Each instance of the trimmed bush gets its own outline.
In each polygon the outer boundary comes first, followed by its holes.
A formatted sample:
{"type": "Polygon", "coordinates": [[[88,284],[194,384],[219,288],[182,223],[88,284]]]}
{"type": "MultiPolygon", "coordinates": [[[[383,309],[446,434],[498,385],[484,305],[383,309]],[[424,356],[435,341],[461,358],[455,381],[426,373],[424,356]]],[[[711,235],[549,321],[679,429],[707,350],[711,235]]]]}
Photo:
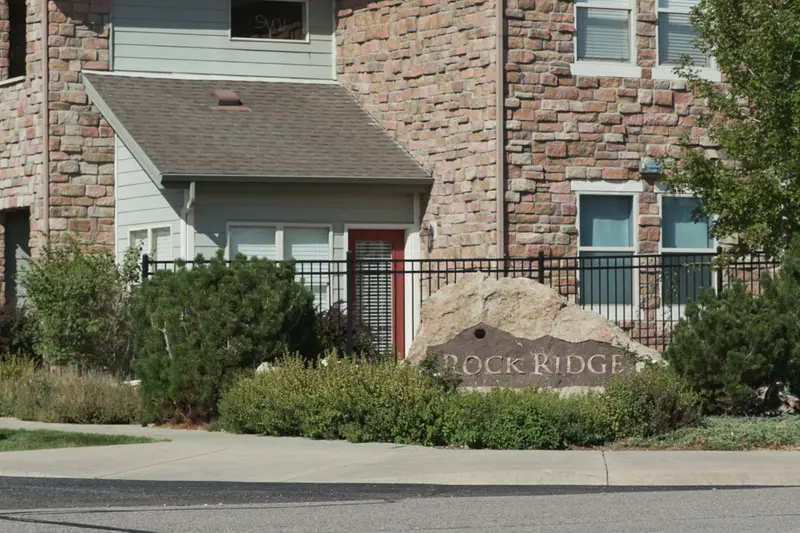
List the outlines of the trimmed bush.
{"type": "Polygon", "coordinates": [[[221,401],[219,426],[227,431],[278,436],[298,436],[320,439],[345,439],[355,442],[389,442],[437,446],[448,445],[476,448],[509,449],[561,449],[573,446],[599,445],[618,438],[666,432],[700,422],[696,399],[687,392],[680,379],[663,368],[650,369],[640,375],[621,377],[613,381],[608,393],[579,395],[562,398],[554,391],[497,389],[487,393],[454,391],[450,380],[436,380],[421,369],[386,361],[374,363],[361,359],[331,357],[316,365],[294,358],[287,359],[272,372],[242,379],[225,394],[221,401]]]}
{"type": "Polygon", "coordinates": [[[318,439],[345,439],[355,442],[385,442],[438,444],[440,440],[436,423],[443,405],[442,391],[431,384],[427,377],[408,366],[389,361],[369,362],[363,359],[332,357],[317,363],[307,363],[296,357],[288,358],[272,372],[243,379],[225,395],[220,405],[221,427],[232,432],[283,436],[299,436],[318,439]]]}
{"type": "Polygon", "coordinates": [[[684,380],[679,377],[671,367],[658,364],[650,364],[640,373],[614,377],[607,383],[603,397],[603,409],[615,439],[634,437],[645,438],[666,433],[681,428],[700,424],[703,418],[701,413],[699,397],[690,391],[684,380]]]}
{"type": "Polygon", "coordinates": [[[107,374],[92,373],[81,375],[73,371],[52,372],[40,369],[35,371],[32,363],[25,365],[18,361],[16,364],[4,363],[0,365],[0,416],[8,416],[26,420],[56,423],[97,424],[129,424],[140,422],[139,398],[136,389],[107,374]]]}
{"type": "Polygon", "coordinates": [[[128,253],[122,266],[117,265],[113,253],[106,251],[86,250],[74,239],[66,245],[47,245],[21,281],[27,292],[29,307],[27,323],[35,353],[48,365],[67,366],[83,371],[95,370],[120,375],[126,374],[130,370],[131,353],[130,321],[128,311],[129,287],[138,277],[138,254],[134,249],[128,253]]]}
{"type": "Polygon", "coordinates": [[[229,267],[221,252],[207,264],[201,260],[191,269],[182,268],[175,272],[159,272],[136,291],[132,306],[136,359],[134,363],[137,378],[141,380],[143,410],[148,420],[178,419],[196,422],[210,419],[215,414],[221,392],[242,372],[251,372],[263,362],[273,362],[286,352],[296,352],[310,358],[318,355],[312,292],[295,280],[294,264],[257,259],[247,260],[240,255],[229,267]]]}
{"type": "Polygon", "coordinates": [[[785,255],[780,273],[774,278],[762,276],[760,295],[753,295],[743,283],[735,283],[718,297],[705,293],[700,299],[699,305],[690,302],[685,315],[675,328],[672,340],[665,356],[672,366],[700,396],[705,412],[712,414],[759,414],[774,410],[780,405],[780,393],[787,387],[795,393],[800,392],[800,281],[800,246],[795,245],[785,255]]]}

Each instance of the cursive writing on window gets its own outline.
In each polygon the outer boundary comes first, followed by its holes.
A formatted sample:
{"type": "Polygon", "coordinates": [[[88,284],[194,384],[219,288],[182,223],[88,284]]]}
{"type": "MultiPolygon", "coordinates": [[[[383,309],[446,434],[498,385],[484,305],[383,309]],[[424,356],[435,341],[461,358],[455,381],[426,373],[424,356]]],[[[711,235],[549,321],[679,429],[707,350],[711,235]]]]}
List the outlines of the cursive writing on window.
{"type": "Polygon", "coordinates": [[[235,38],[280,40],[306,40],[306,3],[286,0],[281,1],[263,0],[231,0],[231,35],[235,38]]]}

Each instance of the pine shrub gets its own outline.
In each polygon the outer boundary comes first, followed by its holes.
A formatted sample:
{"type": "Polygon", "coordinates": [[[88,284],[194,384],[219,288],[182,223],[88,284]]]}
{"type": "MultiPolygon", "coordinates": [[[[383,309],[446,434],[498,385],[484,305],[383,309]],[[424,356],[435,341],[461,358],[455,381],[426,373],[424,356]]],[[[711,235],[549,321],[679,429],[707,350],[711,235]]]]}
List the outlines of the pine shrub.
{"type": "Polygon", "coordinates": [[[215,414],[220,394],[241,372],[251,372],[263,362],[272,363],[286,352],[299,353],[306,357],[315,357],[318,353],[312,292],[296,280],[294,265],[258,259],[247,260],[241,255],[229,266],[221,252],[209,262],[199,261],[193,268],[182,268],[174,272],[159,272],[136,291],[132,306],[136,358],[134,364],[137,379],[141,379],[143,410],[148,419],[174,418],[195,421],[207,420],[215,414]]]}
{"type": "Polygon", "coordinates": [[[759,294],[755,296],[743,282],[736,282],[717,297],[711,294],[701,296],[699,303],[689,303],[685,314],[674,330],[672,340],[665,355],[671,365],[700,397],[705,411],[710,414],[750,415],[775,410],[779,405],[781,392],[788,388],[796,393],[800,391],[800,253],[800,246],[795,245],[785,254],[780,272],[774,277],[762,275],[759,294]]]}

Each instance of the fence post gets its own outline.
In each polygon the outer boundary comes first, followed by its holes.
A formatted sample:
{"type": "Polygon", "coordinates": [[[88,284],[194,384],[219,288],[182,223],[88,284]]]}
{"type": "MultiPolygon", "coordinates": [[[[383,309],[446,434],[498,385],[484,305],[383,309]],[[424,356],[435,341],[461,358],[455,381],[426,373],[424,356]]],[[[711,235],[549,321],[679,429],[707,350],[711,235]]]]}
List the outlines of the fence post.
{"type": "Polygon", "coordinates": [[[545,282],[545,267],[544,269],[545,261],[545,254],[544,250],[540,250],[538,254],[538,282],[543,285],[545,282]]]}
{"type": "MultiPolygon", "coordinates": [[[[720,295],[723,289],[724,279],[723,266],[721,261],[718,261],[717,267],[717,294],[720,295]]],[[[717,248],[717,259],[719,259],[723,253],[723,249],[720,245],[717,248]]]]}
{"type": "Polygon", "coordinates": [[[346,301],[347,317],[346,316],[347,342],[346,350],[348,356],[352,356],[354,349],[354,323],[355,301],[355,260],[354,253],[352,250],[347,252],[346,257],[346,273],[347,295],[346,301]]]}
{"type": "Polygon", "coordinates": [[[141,269],[142,281],[146,280],[149,276],[150,272],[150,259],[148,254],[144,254],[142,257],[141,265],[141,269]]]}

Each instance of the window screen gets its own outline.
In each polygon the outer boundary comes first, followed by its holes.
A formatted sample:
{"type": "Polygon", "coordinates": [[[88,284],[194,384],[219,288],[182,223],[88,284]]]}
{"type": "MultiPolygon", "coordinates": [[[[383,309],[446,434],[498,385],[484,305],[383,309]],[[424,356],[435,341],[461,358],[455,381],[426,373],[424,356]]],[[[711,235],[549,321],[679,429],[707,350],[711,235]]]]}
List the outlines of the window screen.
{"type": "Polygon", "coordinates": [[[580,221],[580,237],[581,247],[633,247],[633,218],[632,214],[633,198],[628,196],[581,195],[579,210],[580,221]]]}
{"type": "Polygon", "coordinates": [[[664,197],[662,201],[662,229],[663,233],[662,248],[666,249],[714,249],[713,239],[709,234],[710,227],[708,219],[704,217],[697,220],[693,220],[693,214],[700,204],[699,199],[680,197],[664,197]]]}
{"type": "Polygon", "coordinates": [[[306,40],[306,2],[299,1],[245,0],[231,0],[231,37],[236,38],[286,40],[306,40]]]}

